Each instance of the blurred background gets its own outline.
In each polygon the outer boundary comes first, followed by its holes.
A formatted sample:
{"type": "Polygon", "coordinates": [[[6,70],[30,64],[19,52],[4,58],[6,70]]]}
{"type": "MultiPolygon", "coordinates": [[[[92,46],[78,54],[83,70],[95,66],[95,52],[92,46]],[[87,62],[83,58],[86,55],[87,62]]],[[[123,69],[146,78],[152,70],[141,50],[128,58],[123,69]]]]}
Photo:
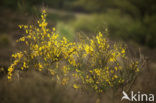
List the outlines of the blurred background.
{"type": "Polygon", "coordinates": [[[156,86],[155,88],[156,82],[156,0],[0,0],[0,11],[1,9],[0,18],[0,67],[4,69],[0,69],[0,76],[1,78],[7,74],[7,68],[10,64],[11,53],[15,52],[17,47],[15,41],[22,35],[18,28],[18,24],[31,24],[39,18],[41,8],[46,8],[48,15],[47,19],[50,27],[56,27],[56,31],[61,34],[59,35],[66,36],[70,41],[74,41],[79,34],[86,36],[91,37],[95,35],[99,32],[105,33],[107,31],[109,32],[109,36],[111,40],[118,41],[122,41],[126,43],[131,51],[135,54],[137,54],[140,48],[141,52],[145,57],[146,62],[145,69],[140,75],[141,75],[136,84],[136,88],[146,91],[151,91],[156,93],[156,86]]]}

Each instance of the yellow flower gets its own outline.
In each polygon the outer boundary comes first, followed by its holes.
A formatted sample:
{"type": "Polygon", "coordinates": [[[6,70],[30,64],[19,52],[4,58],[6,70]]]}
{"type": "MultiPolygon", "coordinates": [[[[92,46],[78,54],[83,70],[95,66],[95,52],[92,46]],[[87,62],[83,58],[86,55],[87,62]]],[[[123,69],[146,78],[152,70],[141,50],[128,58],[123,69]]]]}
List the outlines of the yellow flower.
{"type": "Polygon", "coordinates": [[[45,8],[42,12],[44,15],[46,12],[45,8]]]}
{"type": "Polygon", "coordinates": [[[55,71],[51,69],[49,70],[52,76],[56,75],[55,74],[55,71]]]}
{"type": "Polygon", "coordinates": [[[56,30],[54,26],[53,31],[55,31],[56,30]]]}
{"type": "Polygon", "coordinates": [[[39,62],[38,67],[39,65],[39,71],[42,71],[43,67],[39,62]]]}
{"type": "Polygon", "coordinates": [[[114,75],[114,78],[118,78],[118,76],[116,75],[114,75]]]}
{"type": "Polygon", "coordinates": [[[62,83],[62,85],[66,85],[68,80],[68,78],[63,78],[62,83]]]}
{"type": "Polygon", "coordinates": [[[75,84],[73,84],[73,88],[77,89],[81,87],[75,84]]]}
{"type": "Polygon", "coordinates": [[[114,58],[112,56],[109,60],[110,62],[114,62],[114,58]]]}
{"type": "Polygon", "coordinates": [[[125,49],[122,49],[121,52],[123,55],[125,53],[125,49]]]}

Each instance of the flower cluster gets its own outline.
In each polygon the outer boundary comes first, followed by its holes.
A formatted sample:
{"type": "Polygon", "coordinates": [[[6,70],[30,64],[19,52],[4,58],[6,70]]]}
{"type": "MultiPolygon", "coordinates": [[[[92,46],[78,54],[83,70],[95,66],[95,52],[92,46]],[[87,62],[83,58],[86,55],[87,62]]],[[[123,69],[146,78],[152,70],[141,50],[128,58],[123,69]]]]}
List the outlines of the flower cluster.
{"type": "Polygon", "coordinates": [[[137,59],[132,59],[129,57],[128,57],[126,53],[127,53],[126,46],[120,43],[115,43],[111,42],[108,38],[103,36],[101,32],[94,38],[89,40],[89,42],[83,43],[82,41],[78,43],[77,44],[77,55],[73,55],[73,57],[77,56],[75,60],[77,65],[74,70],[76,71],[74,72],[73,73],[73,77],[77,80],[74,85],[80,85],[79,88],[88,89],[92,89],[99,93],[103,93],[107,88],[117,88],[126,84],[132,81],[137,73],[141,68],[141,60],[137,59]]]}
{"type": "Polygon", "coordinates": [[[21,71],[32,69],[39,71],[47,70],[51,74],[53,79],[55,79],[62,85],[67,85],[69,80],[70,80],[74,88],[78,89],[82,88],[83,89],[90,89],[94,90],[99,93],[102,93],[108,88],[118,87],[127,83],[131,81],[136,74],[140,70],[141,66],[140,61],[136,59],[132,59],[127,56],[126,47],[120,43],[114,43],[112,42],[100,32],[97,36],[92,39],[87,40],[83,41],[81,40],[78,42],[70,42],[64,37],[60,38],[59,35],[55,33],[55,28],[50,29],[47,27],[48,23],[46,21],[46,12],[47,11],[43,10],[41,17],[37,25],[19,25],[19,27],[25,31],[25,35],[16,41],[24,43],[25,47],[22,51],[12,55],[14,59],[13,63],[11,65],[8,69],[8,79],[12,79],[12,75],[16,68],[23,70],[21,71]]]}

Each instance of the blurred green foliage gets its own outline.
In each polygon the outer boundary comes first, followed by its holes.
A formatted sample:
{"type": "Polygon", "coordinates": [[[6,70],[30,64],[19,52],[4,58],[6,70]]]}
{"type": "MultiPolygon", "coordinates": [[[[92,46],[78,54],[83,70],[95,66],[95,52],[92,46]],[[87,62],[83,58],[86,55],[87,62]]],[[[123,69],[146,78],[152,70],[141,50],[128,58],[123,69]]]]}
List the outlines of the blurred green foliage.
{"type": "Polygon", "coordinates": [[[74,27],[73,29],[70,25],[66,25],[66,24],[62,22],[58,22],[56,27],[57,29],[57,33],[61,34],[61,37],[65,36],[68,40],[73,41],[74,41],[73,38],[74,40],[74,35],[73,35],[75,32],[74,27]]]}
{"type": "MultiPolygon", "coordinates": [[[[126,40],[130,39],[143,45],[145,45],[152,48],[156,47],[156,43],[154,39],[155,38],[156,38],[155,32],[156,22],[156,1],[154,0],[76,0],[76,6],[80,7],[84,10],[88,12],[104,13],[104,17],[100,20],[103,22],[103,19],[106,23],[107,21],[107,24],[114,37],[120,37],[126,40]],[[109,11],[111,11],[111,15],[110,13],[109,11]],[[119,13],[116,12],[119,11],[119,13]]],[[[94,26],[99,21],[99,15],[97,15],[97,22],[95,20],[95,22],[94,26]]]]}
{"type": "Polygon", "coordinates": [[[1,0],[0,3],[1,8],[6,8],[4,9],[9,8],[13,10],[17,10],[21,12],[25,12],[34,13],[37,11],[37,7],[38,5],[39,7],[40,3],[41,5],[44,0],[1,0]]]}
{"type": "MultiPolygon", "coordinates": [[[[156,47],[156,41],[153,39],[156,38],[155,31],[156,33],[155,25],[156,27],[156,1],[154,0],[1,0],[0,3],[1,7],[6,7],[16,9],[22,12],[27,11],[32,13],[36,12],[38,7],[40,7],[39,8],[43,6],[45,7],[58,9],[74,11],[83,12],[87,14],[89,13],[95,15],[92,15],[84,17],[77,18],[76,21],[70,20],[74,22],[69,25],[73,25],[71,27],[75,29],[75,31],[79,31],[80,30],[84,32],[89,32],[104,31],[106,27],[108,27],[110,32],[111,32],[113,38],[121,38],[126,41],[131,40],[136,42],[142,45],[154,48],[156,47]]],[[[51,15],[54,22],[55,21],[62,19],[66,22],[66,16],[58,16],[61,17],[57,19],[58,15],[51,15]]]]}

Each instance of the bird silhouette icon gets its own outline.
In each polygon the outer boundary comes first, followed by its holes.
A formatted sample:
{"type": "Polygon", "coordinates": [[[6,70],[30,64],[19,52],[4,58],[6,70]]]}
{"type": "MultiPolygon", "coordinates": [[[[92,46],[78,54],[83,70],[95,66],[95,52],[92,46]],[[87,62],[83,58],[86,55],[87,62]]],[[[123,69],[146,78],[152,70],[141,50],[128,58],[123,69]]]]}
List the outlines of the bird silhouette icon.
{"type": "Polygon", "coordinates": [[[122,97],[121,101],[124,99],[126,99],[130,101],[130,99],[126,93],[125,91],[121,92],[123,93],[123,97],[122,97]]]}

